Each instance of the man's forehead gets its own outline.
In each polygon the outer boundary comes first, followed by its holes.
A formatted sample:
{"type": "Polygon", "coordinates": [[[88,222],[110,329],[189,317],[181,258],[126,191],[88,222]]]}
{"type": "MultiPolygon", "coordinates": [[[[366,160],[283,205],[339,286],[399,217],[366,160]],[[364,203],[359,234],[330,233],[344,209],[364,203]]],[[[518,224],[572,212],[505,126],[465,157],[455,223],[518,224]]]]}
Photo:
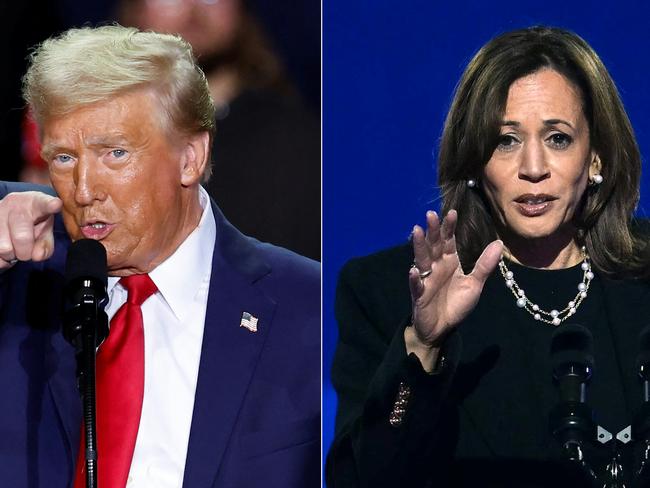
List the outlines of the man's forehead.
{"type": "Polygon", "coordinates": [[[43,141],[46,145],[49,141],[66,140],[72,138],[81,139],[87,144],[96,144],[124,142],[139,138],[151,130],[159,130],[160,126],[155,117],[156,111],[148,96],[129,94],[112,98],[86,106],[81,107],[67,114],[48,118],[43,121],[43,141]]]}
{"type": "Polygon", "coordinates": [[[134,118],[151,118],[161,106],[160,101],[152,88],[140,88],[122,93],[115,94],[94,102],[65,108],[65,113],[57,112],[56,105],[50,115],[44,117],[43,125],[52,123],[57,124],[64,124],[72,121],[92,119],[97,123],[105,122],[109,123],[111,119],[134,118]],[[97,115],[104,116],[96,120],[97,115]]]}

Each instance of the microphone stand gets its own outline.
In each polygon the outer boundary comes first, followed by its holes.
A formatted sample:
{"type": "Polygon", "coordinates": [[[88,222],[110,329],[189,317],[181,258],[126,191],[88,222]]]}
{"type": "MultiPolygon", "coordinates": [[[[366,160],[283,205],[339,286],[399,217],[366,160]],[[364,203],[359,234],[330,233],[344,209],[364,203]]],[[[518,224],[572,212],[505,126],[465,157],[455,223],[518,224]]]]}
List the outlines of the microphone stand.
{"type": "Polygon", "coordinates": [[[551,341],[550,353],[553,366],[553,379],[558,388],[560,401],[550,412],[549,424],[552,435],[559,441],[565,459],[579,468],[592,487],[602,487],[599,477],[585,458],[585,445],[596,439],[597,427],[593,419],[593,411],[586,402],[586,389],[592,374],[594,362],[593,355],[593,338],[589,330],[579,324],[568,324],[554,331],[551,341]]]}
{"type": "Polygon", "coordinates": [[[633,437],[636,442],[636,458],[639,462],[635,474],[636,487],[645,487],[650,486],[650,324],[642,330],[639,335],[639,352],[636,361],[636,366],[639,380],[641,380],[643,391],[643,401],[633,420],[631,428],[633,437]]]}
{"type": "Polygon", "coordinates": [[[624,488],[628,486],[636,488],[650,488],[650,326],[645,327],[639,335],[640,352],[636,362],[638,375],[643,385],[643,402],[632,423],[614,435],[600,426],[596,426],[593,420],[592,410],[586,403],[586,386],[591,374],[590,370],[593,365],[590,334],[580,326],[571,325],[566,333],[560,330],[555,332],[552,341],[551,356],[555,363],[553,373],[559,387],[561,400],[550,413],[550,424],[552,433],[561,444],[563,455],[567,460],[580,466],[593,486],[604,488],[624,488]],[[611,448],[611,460],[602,473],[602,481],[584,458],[583,449],[586,443],[603,448],[609,443],[611,448]],[[627,473],[626,465],[635,469],[627,473]],[[594,426],[597,430],[594,438],[594,426]]]}
{"type": "Polygon", "coordinates": [[[103,308],[107,300],[105,296],[99,300],[90,280],[83,280],[81,300],[78,305],[67,312],[64,327],[64,336],[75,347],[77,364],[77,385],[82,396],[83,410],[83,420],[85,439],[85,456],[86,488],[97,488],[97,461],[96,416],[96,390],[95,377],[96,351],[99,346],[108,335],[108,320],[103,308]]]}
{"type": "MultiPolygon", "coordinates": [[[[596,425],[593,420],[593,412],[587,404],[576,401],[565,401],[557,404],[550,414],[550,426],[552,434],[561,444],[563,456],[568,461],[578,466],[591,486],[602,488],[602,484],[597,474],[585,459],[584,450],[584,444],[596,438],[596,425]]],[[[582,392],[584,396],[584,383],[582,392]]]]}
{"type": "Polygon", "coordinates": [[[650,386],[649,388],[650,373],[648,365],[643,362],[639,367],[639,376],[643,383],[643,403],[640,409],[636,415],[632,427],[632,431],[635,439],[641,446],[642,452],[640,455],[640,463],[638,468],[635,473],[638,487],[650,486],[650,386]]]}

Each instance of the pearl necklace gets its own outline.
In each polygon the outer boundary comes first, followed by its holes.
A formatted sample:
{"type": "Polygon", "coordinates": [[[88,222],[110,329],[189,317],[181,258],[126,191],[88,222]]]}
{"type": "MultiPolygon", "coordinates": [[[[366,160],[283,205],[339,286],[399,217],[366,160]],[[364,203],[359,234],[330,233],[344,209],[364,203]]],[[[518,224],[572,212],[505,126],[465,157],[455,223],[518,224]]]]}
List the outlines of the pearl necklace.
{"type": "Polygon", "coordinates": [[[588,255],[584,247],[582,249],[584,258],[580,268],[583,270],[583,279],[577,286],[578,292],[574,299],[568,302],[567,306],[561,310],[554,309],[549,312],[542,309],[528,298],[523,290],[515,280],[513,272],[508,269],[503,259],[500,259],[499,266],[501,273],[505,280],[506,287],[509,288],[516,300],[516,303],[519,308],[523,308],[532,315],[535,320],[557,326],[574,314],[587,295],[591,281],[594,277],[588,255]]]}

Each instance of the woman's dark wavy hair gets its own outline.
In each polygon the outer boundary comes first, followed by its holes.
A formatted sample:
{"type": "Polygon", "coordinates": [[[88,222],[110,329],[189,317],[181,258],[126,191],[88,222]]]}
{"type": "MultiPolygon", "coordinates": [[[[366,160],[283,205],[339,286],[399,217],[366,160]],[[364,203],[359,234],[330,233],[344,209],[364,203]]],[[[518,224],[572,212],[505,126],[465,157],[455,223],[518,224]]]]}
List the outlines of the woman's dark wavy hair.
{"type": "Polygon", "coordinates": [[[579,235],[597,269],[610,276],[647,276],[648,270],[644,241],[636,236],[632,228],[632,216],[638,202],[641,161],[633,130],[614,83],[599,57],[585,41],[574,33],[562,29],[537,26],[505,33],[493,39],[480,49],[469,63],[458,84],[444,127],[438,159],[438,182],[442,194],[444,214],[454,207],[459,215],[456,236],[459,255],[465,269],[471,268],[486,245],[497,237],[489,206],[479,186],[473,189],[467,186],[467,179],[479,178],[497,145],[509,88],[516,80],[546,67],[561,73],[580,90],[583,101],[583,110],[589,125],[591,146],[601,158],[603,182],[586,190],[582,207],[574,219],[579,235]]]}

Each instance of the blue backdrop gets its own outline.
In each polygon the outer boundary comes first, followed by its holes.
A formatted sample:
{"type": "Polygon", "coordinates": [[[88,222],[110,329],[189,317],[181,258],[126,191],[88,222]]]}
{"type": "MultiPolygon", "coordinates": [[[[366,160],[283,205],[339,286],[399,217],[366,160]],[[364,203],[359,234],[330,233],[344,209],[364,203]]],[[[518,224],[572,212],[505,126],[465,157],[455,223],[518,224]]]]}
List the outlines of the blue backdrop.
{"type": "Polygon", "coordinates": [[[438,208],[435,184],[435,154],[444,118],[455,86],[466,64],[479,47],[498,33],[539,23],[571,29],[586,39],[599,54],[616,82],[636,132],[644,159],[644,172],[639,213],[643,215],[650,198],[646,159],[650,151],[650,92],[647,81],[650,74],[650,9],[644,2],[620,1],[616,4],[592,2],[522,3],[411,0],[400,2],[381,0],[328,0],[323,3],[323,304],[323,448],[326,453],[333,436],[335,397],[329,378],[331,360],[337,337],[333,308],[334,289],[340,268],[349,258],[367,254],[405,241],[414,223],[422,223],[427,208],[438,208]]]}

